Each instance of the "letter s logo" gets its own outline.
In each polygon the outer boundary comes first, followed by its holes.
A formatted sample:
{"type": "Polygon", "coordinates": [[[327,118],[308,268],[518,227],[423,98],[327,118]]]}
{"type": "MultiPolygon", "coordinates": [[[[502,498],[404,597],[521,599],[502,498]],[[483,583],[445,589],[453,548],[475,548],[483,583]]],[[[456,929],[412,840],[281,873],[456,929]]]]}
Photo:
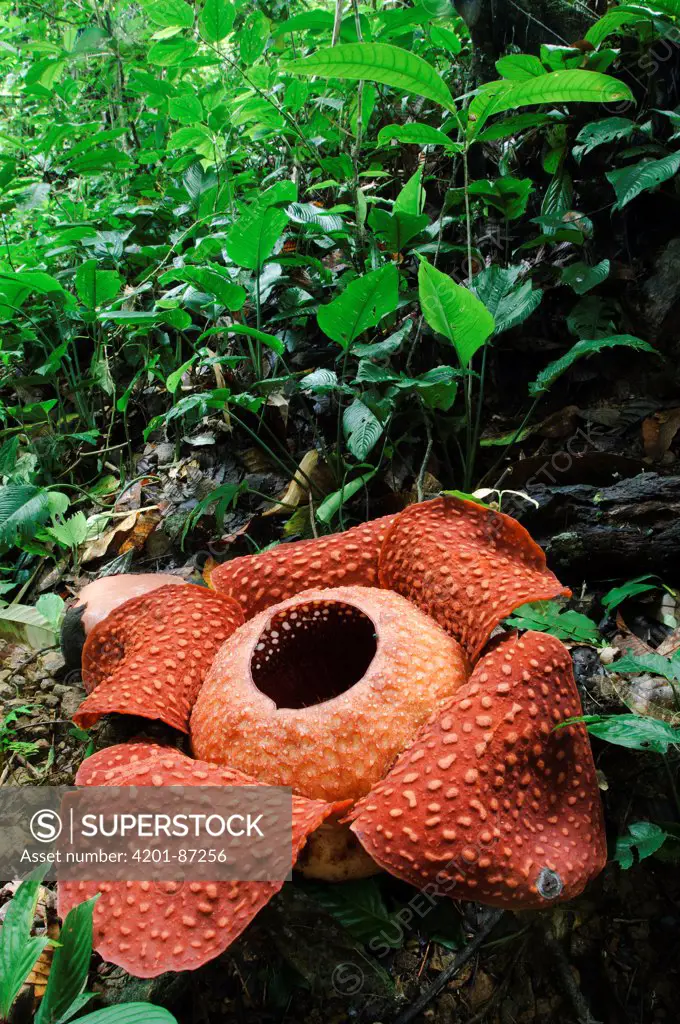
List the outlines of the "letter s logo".
{"type": "Polygon", "coordinates": [[[34,814],[31,819],[29,827],[32,835],[38,842],[47,843],[52,842],[58,838],[61,833],[63,826],[60,816],[57,812],[49,809],[42,809],[34,814]]]}

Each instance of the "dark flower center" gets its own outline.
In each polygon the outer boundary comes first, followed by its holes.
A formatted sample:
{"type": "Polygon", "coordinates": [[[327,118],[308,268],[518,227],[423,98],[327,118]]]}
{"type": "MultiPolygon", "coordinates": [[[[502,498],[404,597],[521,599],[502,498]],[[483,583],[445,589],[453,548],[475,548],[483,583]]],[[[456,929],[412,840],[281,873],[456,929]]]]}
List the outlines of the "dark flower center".
{"type": "Polygon", "coordinates": [[[300,709],[325,702],[347,691],[364,676],[377,650],[377,641],[374,622],[360,610],[345,602],[316,600],[283,610],[272,617],[260,635],[251,659],[251,676],[259,690],[274,701],[278,708],[300,709]]]}

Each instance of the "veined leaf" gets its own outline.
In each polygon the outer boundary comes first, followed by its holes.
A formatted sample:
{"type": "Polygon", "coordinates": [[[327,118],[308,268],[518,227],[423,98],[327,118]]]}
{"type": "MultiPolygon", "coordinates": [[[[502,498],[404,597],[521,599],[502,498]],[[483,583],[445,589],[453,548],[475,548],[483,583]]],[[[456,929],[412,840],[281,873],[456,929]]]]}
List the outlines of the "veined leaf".
{"type": "Polygon", "coordinates": [[[576,69],[555,71],[519,82],[493,82],[481,88],[469,108],[468,138],[473,139],[478,135],[488,118],[502,112],[524,106],[578,102],[609,103],[634,100],[628,86],[614,78],[600,73],[576,69]]]}
{"type": "Polygon", "coordinates": [[[68,913],[59,937],[59,945],[55,950],[46,991],[35,1019],[35,1024],[51,1024],[58,1021],[80,995],[86,984],[92,951],[93,933],[93,912],[99,894],[93,898],[74,907],[68,913]]]}
{"type": "Polygon", "coordinates": [[[38,530],[48,519],[51,511],[48,490],[32,485],[8,485],[0,488],[0,549],[6,550],[19,542],[33,538],[38,530]]]}
{"type": "Polygon", "coordinates": [[[680,169],[680,151],[657,160],[644,160],[634,165],[609,172],[605,175],[614,188],[617,199],[614,209],[621,209],[644,191],[656,187],[676,175],[680,169]]]}
{"type": "Polygon", "coordinates": [[[374,877],[337,885],[314,882],[307,882],[304,887],[305,891],[340,922],[354,938],[363,943],[368,943],[375,936],[380,936],[387,944],[396,948],[402,945],[404,932],[402,928],[397,928],[386,908],[378,883],[374,877]],[[385,940],[385,935],[389,935],[390,939],[385,940]]]}
{"type": "Polygon", "coordinates": [[[408,51],[387,43],[347,43],[321,50],[306,58],[285,62],[283,66],[285,71],[297,74],[333,78],[374,81],[432,100],[451,111],[456,112],[454,101],[449,88],[434,68],[423,59],[408,51]]]}
{"type": "Polygon", "coordinates": [[[528,318],[540,304],[543,294],[542,289],[534,289],[531,281],[527,280],[520,284],[516,284],[523,271],[520,266],[504,268],[494,264],[476,275],[472,283],[472,289],[494,318],[495,324],[494,334],[497,335],[518,325],[528,318]]]}
{"type": "Polygon", "coordinates": [[[286,211],[273,206],[266,205],[256,202],[233,224],[228,233],[226,243],[226,250],[231,260],[239,266],[260,272],[265,261],[272,253],[275,245],[288,222],[288,215],[286,211]]]}
{"type": "Polygon", "coordinates": [[[206,0],[199,16],[199,31],[202,38],[209,43],[218,43],[228,36],[233,27],[236,11],[234,5],[228,0],[206,0]]]}
{"type": "Polygon", "coordinates": [[[561,277],[562,283],[568,285],[579,295],[585,294],[603,281],[609,276],[610,268],[610,262],[607,258],[594,266],[590,266],[582,261],[578,261],[562,269],[561,277]]]}
{"type": "Polygon", "coordinates": [[[618,117],[611,117],[592,122],[585,126],[579,133],[576,139],[576,144],[573,148],[573,154],[579,163],[582,157],[601,145],[613,143],[627,138],[632,134],[636,127],[635,123],[628,118],[618,117]]]}
{"type": "Polygon", "coordinates": [[[35,873],[22,882],[7,909],[0,934],[0,1018],[6,1020],[16,997],[42,951],[49,941],[47,937],[37,937],[31,938],[30,934],[37,904],[43,870],[38,877],[35,873]]]}
{"type": "Polygon", "coordinates": [[[547,74],[546,69],[537,56],[529,54],[512,54],[500,58],[496,63],[496,69],[503,78],[514,81],[523,81],[547,74]]]}
{"type": "Polygon", "coordinates": [[[646,821],[641,821],[628,824],[628,835],[618,837],[616,843],[616,851],[613,859],[625,870],[633,866],[634,862],[633,850],[637,851],[638,859],[642,860],[657,852],[671,835],[656,824],[646,821]]]}
{"type": "Polygon", "coordinates": [[[640,6],[621,5],[610,9],[586,31],[585,40],[597,48],[608,36],[619,33],[623,26],[645,21],[650,22],[653,16],[652,11],[640,6]]]}
{"type": "Polygon", "coordinates": [[[538,375],[536,379],[529,387],[529,394],[537,395],[548,390],[561,375],[579,359],[590,356],[604,349],[620,346],[624,346],[637,350],[658,354],[650,344],[636,337],[629,335],[614,335],[604,338],[582,340],[578,342],[561,358],[551,363],[542,371],[538,375]]]}
{"type": "Polygon", "coordinates": [[[624,584],[618,587],[613,588],[606,594],[602,597],[601,602],[606,611],[611,614],[623,601],[633,596],[653,590],[658,589],[660,585],[657,577],[653,574],[647,574],[628,581],[624,584]]]}
{"type": "Polygon", "coordinates": [[[86,1015],[78,1019],[78,1024],[178,1024],[176,1019],[167,1009],[144,1002],[136,1002],[113,1005],[86,1015]]]}
{"type": "Polygon", "coordinates": [[[189,28],[193,25],[194,13],[192,6],[183,0],[157,0],[146,8],[145,12],[153,24],[162,28],[171,27],[189,28]]]}
{"type": "Polygon", "coordinates": [[[380,130],[378,137],[378,145],[385,145],[394,139],[405,144],[415,144],[423,146],[430,145],[440,145],[452,151],[461,151],[463,147],[451,139],[443,132],[429,125],[420,123],[409,123],[411,124],[399,125],[395,124],[386,126],[380,130]]]}
{"type": "Polygon", "coordinates": [[[383,432],[383,426],[371,410],[358,398],[345,409],[343,416],[343,428],[349,450],[359,462],[364,461],[379,439],[383,432]]]}
{"type": "Polygon", "coordinates": [[[586,616],[572,609],[563,609],[556,601],[543,601],[526,604],[517,608],[506,621],[508,625],[514,628],[535,630],[548,633],[562,640],[568,640],[578,643],[599,643],[601,638],[596,624],[586,616]]]}
{"type": "Polygon", "coordinates": [[[665,754],[670,746],[680,744],[680,730],[663,721],[645,716],[630,714],[607,716],[584,716],[588,732],[607,742],[631,749],[655,752],[665,754]]]}
{"type": "Polygon", "coordinates": [[[317,316],[319,326],[325,334],[345,349],[365,330],[378,324],[382,317],[396,309],[398,302],[398,272],[394,264],[389,264],[352,281],[340,295],[329,303],[320,307],[317,316]]]}
{"type": "Polygon", "coordinates": [[[495,326],[494,318],[481,301],[468,289],[455,283],[450,277],[421,259],[418,276],[420,303],[424,317],[431,328],[449,340],[455,348],[462,366],[467,367],[472,357],[494,332],[495,326]]]}

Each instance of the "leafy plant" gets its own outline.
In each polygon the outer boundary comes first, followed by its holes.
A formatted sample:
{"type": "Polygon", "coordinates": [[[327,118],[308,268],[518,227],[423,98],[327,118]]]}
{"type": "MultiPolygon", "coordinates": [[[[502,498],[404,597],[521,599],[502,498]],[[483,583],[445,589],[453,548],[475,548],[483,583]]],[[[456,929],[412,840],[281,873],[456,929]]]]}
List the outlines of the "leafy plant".
{"type": "Polygon", "coordinates": [[[505,622],[513,628],[535,630],[548,633],[562,640],[568,640],[576,643],[593,644],[600,644],[602,641],[596,624],[586,616],[572,609],[564,609],[556,601],[545,601],[520,606],[505,622]]]}

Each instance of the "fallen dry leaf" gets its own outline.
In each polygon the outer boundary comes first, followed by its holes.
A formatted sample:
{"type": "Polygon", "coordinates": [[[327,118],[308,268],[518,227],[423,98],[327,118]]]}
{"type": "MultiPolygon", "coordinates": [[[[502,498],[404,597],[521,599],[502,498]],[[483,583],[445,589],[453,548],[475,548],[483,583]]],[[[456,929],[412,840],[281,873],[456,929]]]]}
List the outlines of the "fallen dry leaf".
{"type": "Polygon", "coordinates": [[[314,448],[305,454],[299,464],[298,471],[289,484],[286,490],[274,506],[266,510],[262,515],[269,516],[280,514],[289,514],[300,505],[309,501],[309,480],[316,487],[321,494],[327,494],[332,487],[332,477],[326,464],[314,448]]]}

